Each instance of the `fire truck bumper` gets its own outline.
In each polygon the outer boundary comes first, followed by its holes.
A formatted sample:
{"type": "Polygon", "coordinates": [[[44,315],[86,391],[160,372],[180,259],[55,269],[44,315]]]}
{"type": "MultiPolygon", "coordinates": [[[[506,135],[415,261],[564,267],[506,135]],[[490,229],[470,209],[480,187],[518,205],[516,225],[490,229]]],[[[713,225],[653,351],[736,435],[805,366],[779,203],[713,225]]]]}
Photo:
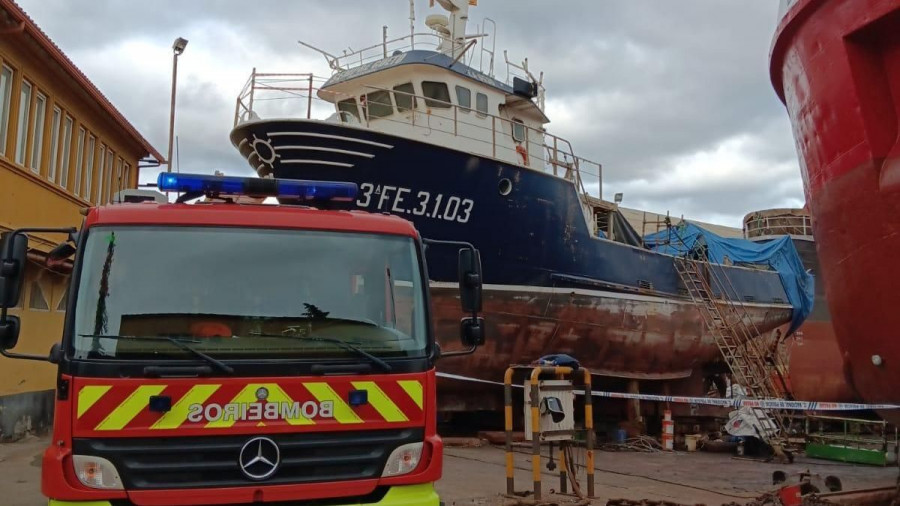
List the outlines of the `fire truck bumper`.
{"type": "MultiPolygon", "coordinates": [[[[348,503],[341,506],[359,506],[363,505],[384,506],[439,506],[440,502],[439,497],[435,491],[432,483],[402,486],[392,486],[380,501],[373,503],[348,503]]],[[[49,506],[111,506],[113,503],[106,501],[65,501],[50,499],[49,506]]]]}

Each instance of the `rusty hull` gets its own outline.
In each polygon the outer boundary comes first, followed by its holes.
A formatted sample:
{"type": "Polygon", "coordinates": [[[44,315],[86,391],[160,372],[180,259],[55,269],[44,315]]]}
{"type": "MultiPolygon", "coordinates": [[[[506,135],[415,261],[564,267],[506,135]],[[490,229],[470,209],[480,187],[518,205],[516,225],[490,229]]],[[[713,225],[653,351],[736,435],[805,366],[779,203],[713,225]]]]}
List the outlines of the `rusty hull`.
{"type": "MultiPolygon", "coordinates": [[[[706,330],[697,307],[690,300],[567,288],[488,286],[484,290],[484,316],[486,324],[486,343],[471,356],[439,361],[437,368],[441,372],[491,381],[502,381],[503,373],[510,364],[525,364],[550,353],[566,353],[576,358],[597,376],[613,379],[672,381],[672,385],[688,385],[687,391],[671,391],[673,395],[705,395],[701,382],[680,381],[708,368],[724,371],[714,339],[706,330]]],[[[493,410],[502,408],[502,400],[483,384],[443,379],[439,383],[439,403],[443,411],[493,410]]],[[[431,292],[437,338],[443,350],[459,349],[459,321],[462,316],[456,287],[448,283],[432,283],[431,292]]],[[[763,336],[779,329],[783,333],[791,318],[791,307],[787,305],[747,304],[746,309],[763,336]]]]}

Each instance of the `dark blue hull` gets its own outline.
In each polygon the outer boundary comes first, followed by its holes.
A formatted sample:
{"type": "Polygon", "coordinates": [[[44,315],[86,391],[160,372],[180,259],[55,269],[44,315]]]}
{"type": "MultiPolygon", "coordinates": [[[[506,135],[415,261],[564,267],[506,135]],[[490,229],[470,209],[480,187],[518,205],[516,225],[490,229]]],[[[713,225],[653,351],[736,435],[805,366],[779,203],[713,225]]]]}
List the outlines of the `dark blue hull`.
{"type": "MultiPolygon", "coordinates": [[[[575,187],[570,181],[542,172],[436,145],[340,124],[303,120],[272,120],[240,124],[231,134],[232,141],[255,169],[286,178],[351,181],[361,185],[357,207],[374,212],[390,212],[411,219],[424,238],[471,241],[481,251],[486,283],[501,285],[595,288],[685,299],[670,256],[590,236],[575,187]]],[[[783,304],[788,300],[777,273],[732,267],[724,269],[742,301],[783,304]]],[[[429,252],[430,277],[438,282],[455,279],[454,252],[434,250],[429,252]]]]}
{"type": "MultiPolygon", "coordinates": [[[[573,183],[533,170],[435,145],[344,125],[304,120],[272,120],[240,124],[231,134],[232,141],[258,172],[284,178],[351,181],[360,185],[359,208],[397,214],[412,220],[424,238],[471,241],[481,251],[485,282],[484,309],[487,343],[467,359],[440,361],[439,371],[498,382],[509,365],[527,363],[548,353],[570,353],[602,381],[644,380],[667,381],[671,395],[705,395],[703,377],[725,371],[717,345],[692,301],[679,290],[680,281],[670,256],[590,236],[573,183]]],[[[749,319],[764,334],[786,329],[792,317],[778,273],[728,267],[724,268],[745,304],[749,319]]],[[[458,349],[459,304],[456,283],[456,253],[449,248],[431,248],[427,251],[435,334],[443,349],[458,349]]],[[[482,384],[441,379],[438,392],[441,411],[502,410],[501,391],[486,392],[482,384]]],[[[598,387],[621,388],[621,384],[598,383],[598,387]]]]}

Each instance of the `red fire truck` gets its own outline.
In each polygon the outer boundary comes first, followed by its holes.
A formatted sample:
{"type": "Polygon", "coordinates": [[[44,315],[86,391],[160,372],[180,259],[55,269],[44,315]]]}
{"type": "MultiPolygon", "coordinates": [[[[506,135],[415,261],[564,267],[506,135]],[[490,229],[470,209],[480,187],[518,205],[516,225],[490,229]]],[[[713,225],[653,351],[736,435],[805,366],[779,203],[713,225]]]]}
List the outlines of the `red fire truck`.
{"type": "Polygon", "coordinates": [[[241,204],[242,196],[269,197],[333,208],[336,202],[355,198],[355,184],[163,173],[158,180],[159,190],[180,192],[179,202],[122,203],[88,209],[82,229],[21,229],[5,234],[0,248],[0,353],[9,358],[51,361],[59,366],[52,443],[43,456],[42,488],[51,505],[192,504],[235,504],[289,501],[293,504],[439,505],[433,484],[442,474],[442,442],[436,431],[435,361],[442,355],[431,328],[425,247],[458,247],[462,312],[461,339],[465,349],[444,355],[469,353],[482,342],[480,257],[470,244],[422,240],[409,221],[386,215],[289,205],[241,204]],[[55,262],[74,256],[63,336],[46,357],[14,353],[20,321],[6,310],[17,305],[27,256],[28,234],[66,233],[68,238],[47,256],[55,262]]]}

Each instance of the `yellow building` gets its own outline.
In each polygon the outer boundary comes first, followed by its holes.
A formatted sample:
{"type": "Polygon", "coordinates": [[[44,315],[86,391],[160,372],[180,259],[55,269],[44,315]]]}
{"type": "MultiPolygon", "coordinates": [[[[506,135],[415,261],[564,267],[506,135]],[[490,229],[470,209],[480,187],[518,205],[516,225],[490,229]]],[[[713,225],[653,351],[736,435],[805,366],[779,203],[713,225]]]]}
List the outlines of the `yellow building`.
{"type": "MultiPolygon", "coordinates": [[[[12,0],[0,0],[0,233],[21,227],[56,227],[81,226],[83,207],[109,202],[118,190],[136,187],[141,161],[151,156],[153,165],[164,159],[29,17],[12,0]]],[[[64,238],[32,236],[25,287],[19,307],[10,312],[21,317],[22,333],[15,351],[46,355],[52,344],[61,340],[68,278],[64,268],[55,270],[47,268],[43,259],[45,253],[64,238]]],[[[14,438],[28,430],[42,430],[51,423],[55,382],[55,366],[45,362],[13,360],[0,357],[0,440],[14,438]]]]}

